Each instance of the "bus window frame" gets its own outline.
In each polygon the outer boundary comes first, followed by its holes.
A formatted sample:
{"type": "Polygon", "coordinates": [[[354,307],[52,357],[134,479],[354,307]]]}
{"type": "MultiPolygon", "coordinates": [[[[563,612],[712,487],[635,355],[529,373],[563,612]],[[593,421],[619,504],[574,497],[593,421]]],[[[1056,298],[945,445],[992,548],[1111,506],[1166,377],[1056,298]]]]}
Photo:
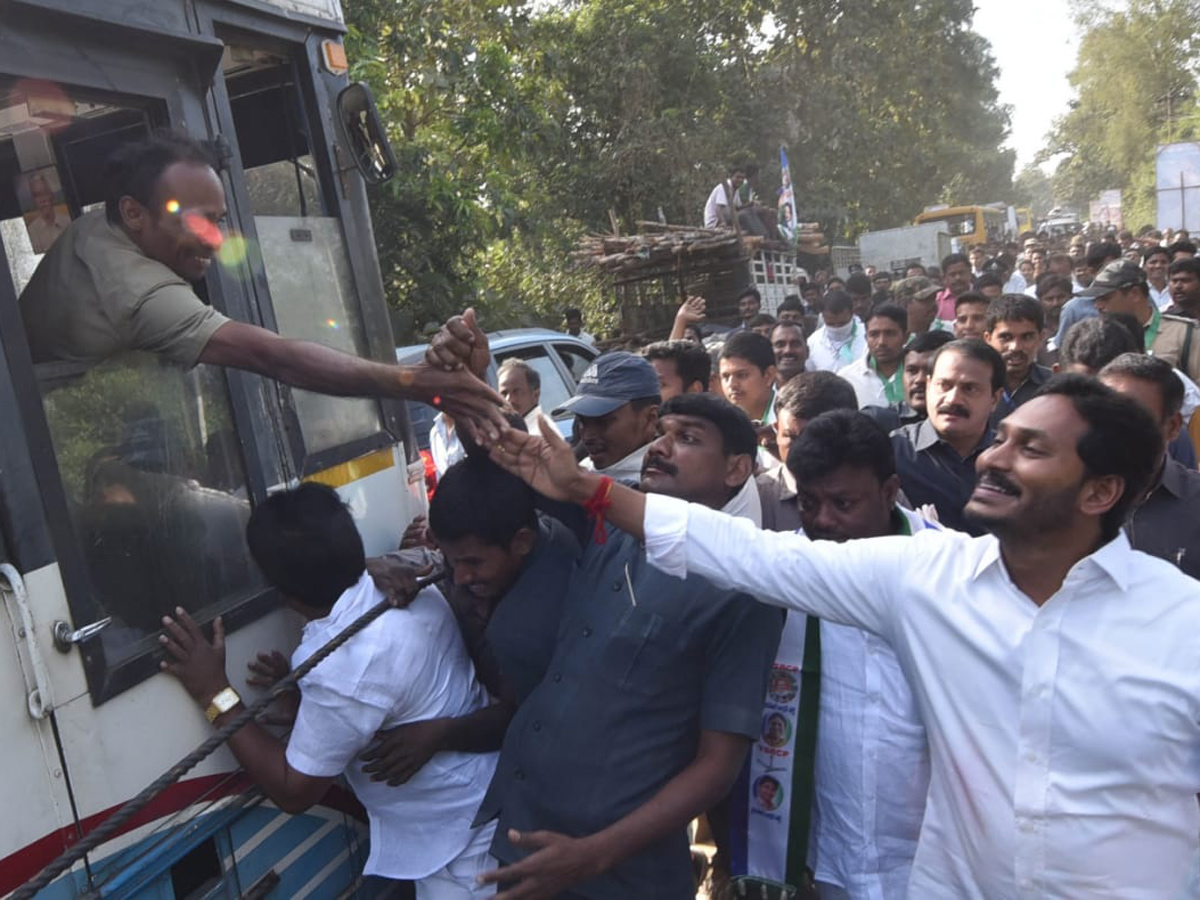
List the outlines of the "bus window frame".
{"type": "MultiPolygon", "coordinates": [[[[319,187],[323,214],[339,220],[368,358],[381,362],[395,362],[395,348],[380,277],[364,182],[357,171],[339,170],[339,138],[336,127],[336,95],[350,81],[343,75],[331,75],[322,69],[320,43],[339,31],[326,22],[324,34],[309,27],[264,16],[249,9],[215,5],[201,1],[196,4],[201,28],[227,43],[242,43],[276,53],[290,61],[319,187]]],[[[294,404],[284,387],[281,404],[287,424],[288,442],[299,476],[305,477],[403,440],[408,463],[415,458],[414,444],[404,438],[411,433],[405,404],[397,399],[376,398],[382,428],[374,434],[312,453],[306,447],[294,404]]],[[[229,194],[231,218],[250,241],[258,239],[228,92],[224,77],[218,72],[211,85],[205,102],[218,130],[229,138],[233,160],[225,179],[229,194]]],[[[260,261],[252,263],[253,299],[261,323],[272,330],[278,330],[270,287],[260,261]]]]}
{"type": "MultiPolygon", "coordinates": [[[[10,21],[0,10],[0,49],[6,51],[0,74],[14,78],[37,78],[63,85],[68,94],[75,91],[126,103],[135,100],[154,110],[153,124],[187,126],[190,134],[203,136],[219,132],[205,110],[206,96],[195,76],[212,62],[213,41],[201,35],[146,45],[142,28],[112,28],[103,45],[89,42],[89,66],[79,67],[77,55],[63,53],[69,42],[63,38],[79,31],[87,16],[66,16],[61,29],[23,29],[20,15],[10,21]],[[193,49],[195,56],[181,55],[180,46],[193,49]],[[129,65],[130,55],[137,56],[138,66],[129,65]]],[[[1,379],[11,382],[26,440],[25,447],[36,483],[37,509],[46,528],[42,535],[35,517],[29,539],[15,548],[20,570],[30,571],[36,562],[57,562],[74,625],[80,627],[103,617],[69,513],[68,502],[21,319],[15,287],[6,259],[0,259],[0,343],[3,349],[1,379]]],[[[254,503],[265,499],[268,483],[279,484],[278,461],[269,436],[274,426],[269,402],[261,394],[261,381],[243,372],[225,371],[235,430],[241,443],[249,496],[254,503]]],[[[152,648],[114,664],[106,660],[102,640],[90,640],[78,646],[92,703],[98,706],[159,672],[159,652],[152,648]]],[[[265,588],[241,598],[220,613],[230,633],[277,608],[276,591],[265,588]]],[[[232,317],[251,322],[245,296],[226,277],[210,277],[204,282],[211,305],[232,317]]],[[[0,481],[7,516],[18,495],[30,502],[29,494],[9,493],[8,483],[0,481]]],[[[8,435],[0,449],[21,456],[8,435]]],[[[19,509],[16,515],[32,515],[32,511],[19,509]]]]}

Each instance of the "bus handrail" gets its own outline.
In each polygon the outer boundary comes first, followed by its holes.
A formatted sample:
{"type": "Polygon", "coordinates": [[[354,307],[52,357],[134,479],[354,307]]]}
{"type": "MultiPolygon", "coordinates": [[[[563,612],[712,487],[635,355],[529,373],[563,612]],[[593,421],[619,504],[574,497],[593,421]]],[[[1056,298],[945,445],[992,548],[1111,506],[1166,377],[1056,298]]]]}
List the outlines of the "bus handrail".
{"type": "MultiPolygon", "coordinates": [[[[38,874],[11,894],[9,900],[30,900],[78,861],[115,835],[135,816],[157,797],[220,747],[236,732],[263,713],[274,700],[291,689],[315,667],[386,611],[395,607],[390,600],[383,600],[369,609],[272,687],[265,695],[245,709],[161,775],[92,831],[69,847],[38,874]]],[[[445,573],[435,569],[432,573],[416,578],[417,590],[436,582],[445,573]]]]}
{"type": "Polygon", "coordinates": [[[7,587],[0,583],[0,591],[12,594],[12,604],[5,603],[14,636],[23,643],[29,671],[25,673],[27,679],[32,678],[32,686],[27,682],[27,706],[30,716],[38,721],[44,719],[55,709],[49,674],[36,637],[32,613],[28,601],[28,596],[22,576],[14,566],[8,563],[0,563],[0,578],[7,582],[7,587]],[[14,619],[13,606],[17,612],[14,619]]]}

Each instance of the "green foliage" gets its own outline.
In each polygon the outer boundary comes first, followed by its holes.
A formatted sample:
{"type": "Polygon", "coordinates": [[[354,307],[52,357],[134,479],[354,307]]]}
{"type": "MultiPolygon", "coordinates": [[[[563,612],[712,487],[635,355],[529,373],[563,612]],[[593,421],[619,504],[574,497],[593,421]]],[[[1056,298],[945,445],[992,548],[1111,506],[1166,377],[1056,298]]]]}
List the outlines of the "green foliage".
{"type": "Polygon", "coordinates": [[[1114,11],[1110,5],[1091,0],[1076,4],[1077,17],[1084,30],[1077,64],[1069,78],[1077,94],[1068,112],[1058,120],[1040,159],[1044,161],[1063,154],[1054,175],[1054,194],[1066,203],[1082,209],[1103,190],[1121,188],[1125,223],[1135,226],[1154,221],[1153,165],[1156,144],[1196,138],[1196,60],[1200,45],[1200,4],[1193,0],[1129,0],[1125,8],[1114,11]]]}
{"type": "Polygon", "coordinates": [[[1027,165],[1014,177],[1012,194],[1013,204],[1031,209],[1035,220],[1045,217],[1052,208],[1056,206],[1051,179],[1039,165],[1027,165]]]}
{"type": "Polygon", "coordinates": [[[580,234],[572,230],[568,223],[562,223],[562,229],[537,243],[522,231],[516,231],[508,239],[494,241],[476,259],[484,287],[480,302],[483,313],[482,326],[489,330],[505,327],[543,325],[559,328],[564,327],[563,310],[569,306],[581,309],[589,331],[598,335],[608,335],[617,326],[617,317],[613,308],[611,292],[594,270],[574,268],[563,264],[580,234]]]}
{"type": "Polygon", "coordinates": [[[539,321],[557,327],[562,306],[583,305],[592,324],[615,320],[606,292],[570,268],[569,243],[578,234],[610,229],[610,210],[625,233],[662,214],[672,223],[699,224],[705,199],[730,164],[760,163],[760,199],[772,205],[779,177],[778,146],[788,145],[801,219],[820,221],[831,236],[903,224],[932,202],[975,203],[1009,199],[1014,155],[1000,148],[1008,132],[1008,111],[997,102],[995,66],[987,42],[971,30],[972,0],[773,0],[581,0],[560,4],[489,0],[346,0],[352,74],[370,81],[401,163],[401,174],[371,196],[387,295],[393,304],[409,311],[419,327],[475,302],[492,328],[539,321]]]}

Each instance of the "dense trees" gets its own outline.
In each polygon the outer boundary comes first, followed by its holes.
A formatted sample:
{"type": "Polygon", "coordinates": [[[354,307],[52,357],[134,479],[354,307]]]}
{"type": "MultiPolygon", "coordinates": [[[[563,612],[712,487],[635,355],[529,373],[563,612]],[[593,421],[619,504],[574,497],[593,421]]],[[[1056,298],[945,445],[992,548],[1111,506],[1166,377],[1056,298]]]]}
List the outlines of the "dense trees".
{"type": "Polygon", "coordinates": [[[762,164],[760,192],[769,203],[778,184],[778,145],[788,144],[802,218],[819,219],[832,234],[903,224],[928,203],[1007,200],[1011,186],[1013,155],[999,149],[1008,131],[1007,111],[997,102],[994,66],[987,43],[970,29],[971,0],[626,0],[579,0],[557,4],[471,0],[345,0],[354,73],[372,84],[401,162],[402,174],[371,196],[388,296],[418,327],[472,301],[487,308],[489,327],[542,320],[555,325],[562,305],[584,305],[594,322],[605,300],[597,284],[568,271],[564,248],[580,233],[609,228],[611,209],[623,230],[663,213],[669,221],[698,223],[707,193],[732,160],[762,164]]]}
{"type": "Polygon", "coordinates": [[[1157,144],[1196,138],[1196,70],[1200,40],[1200,4],[1194,0],[1129,0],[1121,10],[1101,0],[1080,0],[1075,6],[1082,35],[1077,64],[1069,77],[1077,94],[1068,112],[1057,120],[1042,159],[1063,155],[1054,173],[1054,195],[1086,213],[1088,202],[1104,189],[1122,188],[1124,221],[1133,227],[1154,222],[1154,153],[1157,144]]]}

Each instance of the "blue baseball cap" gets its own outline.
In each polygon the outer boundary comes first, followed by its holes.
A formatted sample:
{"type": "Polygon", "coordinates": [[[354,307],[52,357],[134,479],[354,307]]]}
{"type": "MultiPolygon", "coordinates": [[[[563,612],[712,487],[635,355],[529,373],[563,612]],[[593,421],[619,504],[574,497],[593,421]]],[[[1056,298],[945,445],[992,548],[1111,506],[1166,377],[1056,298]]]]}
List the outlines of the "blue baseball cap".
{"type": "Polygon", "coordinates": [[[626,351],[613,351],[598,357],[586,371],[579,382],[576,394],[552,412],[554,416],[566,411],[589,418],[604,416],[634,400],[660,397],[660,387],[657,375],[652,365],[642,357],[626,351]]]}

